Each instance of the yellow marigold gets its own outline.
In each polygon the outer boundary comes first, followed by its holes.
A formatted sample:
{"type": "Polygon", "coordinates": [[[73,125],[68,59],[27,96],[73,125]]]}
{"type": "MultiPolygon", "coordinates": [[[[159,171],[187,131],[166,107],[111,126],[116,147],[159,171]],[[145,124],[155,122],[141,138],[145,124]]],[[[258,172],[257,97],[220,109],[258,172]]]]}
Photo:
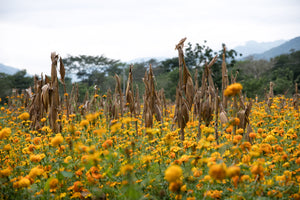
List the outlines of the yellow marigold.
{"type": "Polygon", "coordinates": [[[223,162],[223,164],[215,164],[211,166],[210,165],[209,174],[213,179],[218,180],[223,180],[225,178],[226,174],[226,166],[223,162]]]}
{"type": "Polygon", "coordinates": [[[10,175],[11,173],[11,169],[8,167],[2,170],[0,170],[0,177],[6,177],[10,175]]]}
{"type": "Polygon", "coordinates": [[[80,126],[85,126],[89,125],[89,121],[87,120],[83,120],[80,122],[80,126]]]}
{"type": "Polygon", "coordinates": [[[28,120],[30,116],[28,112],[25,112],[21,114],[17,117],[20,118],[22,120],[28,120]]]}
{"type": "Polygon", "coordinates": [[[18,182],[18,186],[21,187],[26,187],[30,186],[30,180],[26,177],[22,177],[18,182]]]}
{"type": "Polygon", "coordinates": [[[9,128],[3,128],[0,132],[0,139],[3,139],[9,137],[11,133],[11,129],[9,128]]]}
{"type": "Polygon", "coordinates": [[[176,165],[171,165],[170,168],[169,166],[165,172],[165,179],[169,182],[173,182],[177,180],[179,180],[182,175],[182,170],[180,166],[176,165]]]}
{"type": "Polygon", "coordinates": [[[215,190],[207,190],[209,191],[205,192],[204,196],[206,197],[207,196],[214,199],[221,199],[221,198],[223,191],[215,190]]]}
{"type": "Polygon", "coordinates": [[[215,137],[211,134],[207,137],[207,141],[211,142],[215,140],[215,137]]]}
{"type": "Polygon", "coordinates": [[[240,167],[236,166],[231,166],[227,168],[226,173],[228,177],[232,177],[237,176],[240,174],[240,167]]]}
{"type": "Polygon", "coordinates": [[[56,134],[56,135],[53,139],[52,137],[51,144],[53,146],[57,146],[59,145],[63,142],[64,138],[60,135],[62,134],[56,134]]]}
{"type": "Polygon", "coordinates": [[[240,119],[238,118],[234,118],[233,123],[233,125],[237,125],[236,126],[240,124],[240,119]]]}
{"type": "Polygon", "coordinates": [[[30,161],[33,162],[39,162],[46,156],[43,154],[38,154],[36,155],[30,155],[30,161]]]}
{"type": "Polygon", "coordinates": [[[224,94],[226,96],[232,96],[238,94],[243,88],[241,84],[239,83],[235,83],[230,85],[225,89],[224,94]]]}
{"type": "Polygon", "coordinates": [[[33,139],[33,143],[36,145],[40,144],[41,142],[41,137],[36,137],[33,139]]]}
{"type": "MultiPolygon", "coordinates": [[[[89,121],[93,121],[97,119],[98,115],[97,113],[93,113],[86,115],[86,119],[89,121]]],[[[88,125],[87,123],[86,125],[88,125]]]]}
{"type": "Polygon", "coordinates": [[[68,162],[73,159],[72,158],[71,156],[68,156],[64,159],[64,163],[70,163],[68,162]]]}
{"type": "Polygon", "coordinates": [[[8,144],[4,146],[3,149],[4,151],[8,151],[12,149],[10,148],[12,148],[10,144],[8,144]]]}
{"type": "Polygon", "coordinates": [[[252,132],[249,134],[249,137],[254,139],[255,137],[256,139],[256,133],[252,132]]]}
{"type": "Polygon", "coordinates": [[[106,132],[106,129],[102,128],[98,129],[95,129],[93,132],[93,134],[100,136],[106,132]]]}
{"type": "Polygon", "coordinates": [[[259,163],[254,165],[251,167],[251,173],[254,175],[263,175],[264,170],[263,166],[259,163]]]}
{"type": "Polygon", "coordinates": [[[282,166],[282,167],[286,167],[286,168],[290,167],[290,163],[289,162],[285,162],[282,166]]]}
{"type": "Polygon", "coordinates": [[[49,185],[51,189],[55,189],[57,186],[59,182],[57,178],[53,178],[50,182],[49,185]]]}
{"type": "Polygon", "coordinates": [[[35,177],[43,174],[44,170],[42,168],[38,167],[33,167],[35,168],[32,168],[29,174],[30,179],[31,178],[35,178],[35,177]]]}
{"type": "Polygon", "coordinates": [[[175,192],[179,191],[181,189],[182,181],[178,180],[175,181],[171,182],[170,181],[169,189],[170,191],[175,192]]]}
{"type": "Polygon", "coordinates": [[[248,175],[242,175],[241,177],[241,181],[244,182],[250,180],[250,176],[248,175]]]}
{"type": "Polygon", "coordinates": [[[133,165],[128,164],[121,167],[121,172],[124,176],[127,172],[129,172],[133,170],[133,165]]]}

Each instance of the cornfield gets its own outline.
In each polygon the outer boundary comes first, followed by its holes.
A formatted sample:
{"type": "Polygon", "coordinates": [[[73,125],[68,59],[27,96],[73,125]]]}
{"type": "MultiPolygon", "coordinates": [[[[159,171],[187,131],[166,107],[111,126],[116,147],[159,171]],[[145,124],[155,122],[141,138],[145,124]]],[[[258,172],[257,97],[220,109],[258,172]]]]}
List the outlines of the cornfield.
{"type": "Polygon", "coordinates": [[[236,82],[236,76],[231,75],[231,85],[225,61],[225,47],[222,68],[222,88],[215,87],[211,72],[211,66],[216,62],[217,56],[203,67],[202,85],[198,86],[198,77],[192,77],[185,63],[182,50],[186,37],[176,45],[179,61],[179,79],[176,94],[176,102],[168,105],[164,96],[164,90],[156,91],[155,80],[151,65],[143,78],[145,86],[142,104],[132,82],[132,67],[130,67],[126,90],[123,95],[119,76],[115,74],[116,84],[115,92],[109,91],[101,95],[97,86],[93,95],[87,94],[82,105],[78,104],[78,89],[75,84],[71,93],[67,94],[64,83],[65,71],[61,58],[55,53],[51,53],[51,78],[45,76],[35,77],[34,92],[29,89],[20,94],[14,91],[7,104],[0,109],[0,199],[177,199],[300,199],[300,149],[299,96],[297,84],[294,97],[289,99],[283,96],[273,96],[272,83],[264,101],[249,99],[243,96],[242,85],[236,82]],[[59,98],[58,87],[58,80],[64,85],[64,96],[59,98]],[[58,62],[60,69],[60,81],[57,75],[58,62]]]}

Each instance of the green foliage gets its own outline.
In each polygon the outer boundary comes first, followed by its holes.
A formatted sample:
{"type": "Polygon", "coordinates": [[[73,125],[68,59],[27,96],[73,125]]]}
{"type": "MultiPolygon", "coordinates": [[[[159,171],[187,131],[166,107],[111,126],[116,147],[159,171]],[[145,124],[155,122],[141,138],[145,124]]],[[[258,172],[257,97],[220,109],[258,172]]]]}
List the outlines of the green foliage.
{"type": "Polygon", "coordinates": [[[268,91],[268,86],[270,82],[274,83],[274,95],[284,94],[290,97],[294,92],[294,87],[295,83],[299,83],[300,79],[300,50],[295,52],[291,52],[291,54],[285,54],[274,58],[269,61],[263,60],[254,60],[252,57],[247,60],[243,61],[238,61],[233,70],[235,71],[239,71],[237,81],[243,83],[243,90],[247,95],[249,97],[255,97],[256,95],[261,98],[263,98],[265,94],[265,91],[268,91]]]}
{"type": "Polygon", "coordinates": [[[1,103],[6,103],[7,101],[6,97],[10,95],[11,95],[12,90],[13,88],[17,89],[20,94],[21,90],[25,89],[33,85],[33,78],[27,75],[26,74],[26,70],[22,70],[12,75],[9,75],[4,73],[0,73],[0,86],[1,84],[0,91],[0,98],[2,99],[1,103]]]}

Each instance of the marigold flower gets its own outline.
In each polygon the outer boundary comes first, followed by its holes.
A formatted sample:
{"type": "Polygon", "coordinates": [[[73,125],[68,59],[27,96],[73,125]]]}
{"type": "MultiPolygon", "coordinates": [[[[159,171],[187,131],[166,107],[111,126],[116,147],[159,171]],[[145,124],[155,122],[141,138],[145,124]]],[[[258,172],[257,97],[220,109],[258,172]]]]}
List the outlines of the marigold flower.
{"type": "Polygon", "coordinates": [[[174,181],[179,180],[182,175],[182,170],[180,166],[176,165],[171,165],[170,168],[169,166],[165,172],[165,178],[169,183],[172,182],[176,182],[174,181]]]}
{"type": "Polygon", "coordinates": [[[6,177],[10,175],[12,171],[11,170],[8,166],[7,168],[6,168],[2,170],[0,170],[0,177],[6,177]]]}
{"type": "Polygon", "coordinates": [[[239,83],[235,83],[230,85],[225,89],[224,94],[226,96],[232,96],[238,94],[243,88],[241,84],[239,83]]]}
{"type": "Polygon", "coordinates": [[[53,146],[57,146],[59,145],[63,142],[64,138],[60,135],[62,134],[56,134],[56,135],[53,139],[52,137],[51,144],[53,146]]]}
{"type": "Polygon", "coordinates": [[[252,132],[249,134],[249,137],[253,139],[256,138],[256,133],[252,132]]]}
{"type": "Polygon", "coordinates": [[[174,180],[176,181],[170,182],[169,189],[170,191],[175,192],[179,191],[181,189],[182,181],[178,180],[174,180]]]}
{"type": "Polygon", "coordinates": [[[12,145],[8,144],[4,146],[3,149],[5,151],[10,151],[12,147],[10,146],[12,145]]]}
{"type": "Polygon", "coordinates": [[[237,176],[240,174],[240,167],[236,166],[231,166],[227,168],[226,173],[228,177],[232,177],[237,176]]]}
{"type": "Polygon", "coordinates": [[[89,121],[87,120],[83,120],[80,122],[80,126],[84,127],[85,126],[89,125],[89,121]]]}
{"type": "Polygon", "coordinates": [[[11,129],[9,128],[3,128],[0,132],[0,139],[3,139],[9,137],[11,133],[11,129]]]}
{"type": "Polygon", "coordinates": [[[110,139],[106,140],[102,145],[102,147],[106,149],[107,148],[112,146],[113,141],[110,139]]]}
{"type": "Polygon", "coordinates": [[[30,186],[30,180],[26,177],[22,177],[18,182],[18,186],[21,187],[26,187],[30,186]]]}
{"type": "Polygon", "coordinates": [[[43,158],[44,157],[40,154],[36,155],[30,155],[30,161],[35,163],[40,162],[43,158]]]}
{"type": "Polygon", "coordinates": [[[29,177],[34,179],[35,177],[43,174],[44,170],[42,168],[38,167],[33,167],[35,168],[32,168],[29,174],[29,177]]]}
{"type": "Polygon", "coordinates": [[[223,180],[225,178],[226,174],[226,166],[223,162],[222,164],[215,164],[211,166],[210,165],[209,174],[213,179],[218,180],[223,180]]]}
{"type": "Polygon", "coordinates": [[[20,118],[22,120],[28,120],[30,116],[28,112],[25,112],[21,114],[17,117],[20,118]]]}
{"type": "Polygon", "coordinates": [[[73,159],[72,158],[71,156],[68,156],[64,159],[64,163],[70,163],[68,162],[73,159]]]}
{"type": "Polygon", "coordinates": [[[57,186],[59,182],[57,178],[53,178],[53,180],[52,178],[49,184],[49,185],[51,189],[55,189],[57,186]]]}
{"type": "Polygon", "coordinates": [[[260,163],[253,165],[251,168],[251,173],[256,176],[257,175],[263,176],[264,169],[262,165],[260,163]]]}
{"type": "Polygon", "coordinates": [[[128,164],[123,166],[122,166],[120,171],[122,171],[120,172],[124,175],[128,172],[132,171],[133,169],[133,165],[128,164]]]}

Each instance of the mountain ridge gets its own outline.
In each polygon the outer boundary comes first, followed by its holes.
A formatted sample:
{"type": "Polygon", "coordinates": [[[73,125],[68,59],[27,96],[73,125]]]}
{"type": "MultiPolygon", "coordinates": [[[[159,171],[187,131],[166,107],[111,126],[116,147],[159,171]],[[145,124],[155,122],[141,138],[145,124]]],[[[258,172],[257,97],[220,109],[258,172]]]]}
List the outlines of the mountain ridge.
{"type": "Polygon", "coordinates": [[[18,72],[19,71],[21,70],[14,67],[8,66],[1,63],[0,64],[0,73],[4,73],[7,74],[12,75],[18,72]]]}
{"type": "Polygon", "coordinates": [[[283,54],[288,54],[292,52],[293,51],[299,51],[300,49],[300,36],[298,36],[276,47],[270,49],[260,54],[256,54],[252,55],[254,59],[261,59],[270,60],[270,59],[283,54]]]}

